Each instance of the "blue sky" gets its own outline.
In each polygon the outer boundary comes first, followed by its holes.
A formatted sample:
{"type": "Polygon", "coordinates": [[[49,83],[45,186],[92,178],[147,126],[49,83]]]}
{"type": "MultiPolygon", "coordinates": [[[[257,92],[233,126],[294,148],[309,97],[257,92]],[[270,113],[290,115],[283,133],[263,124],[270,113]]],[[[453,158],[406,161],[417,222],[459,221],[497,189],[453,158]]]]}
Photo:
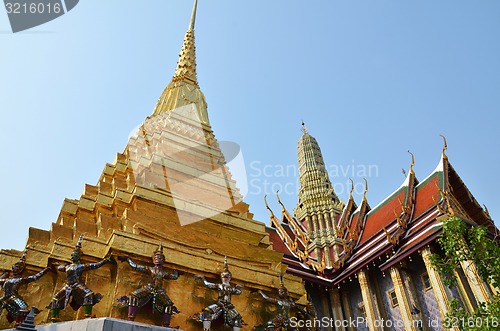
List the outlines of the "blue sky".
{"type": "MultiPolygon", "coordinates": [[[[450,161],[479,202],[487,205],[493,218],[497,219],[500,212],[497,190],[500,185],[497,166],[500,162],[498,125],[500,102],[500,2],[495,0],[462,1],[400,0],[316,0],[312,1],[286,0],[263,1],[200,0],[196,25],[198,80],[207,100],[210,119],[217,138],[239,143],[246,165],[249,189],[245,200],[258,221],[269,222],[262,195],[281,188],[283,202],[293,211],[296,201],[296,148],[302,119],[318,141],[340,198],[346,201],[348,176],[361,184],[365,175],[369,182],[368,200],[374,207],[403,182],[402,168],[408,169],[410,162],[409,149],[414,153],[417,178],[423,179],[437,166],[442,148],[441,133],[448,139],[450,161]]],[[[95,184],[107,162],[112,162],[116,152],[123,151],[130,131],[151,114],[156,101],[172,76],[191,12],[192,1],[187,0],[107,1],[83,0],[69,13],[47,24],[12,35],[5,11],[0,10],[0,124],[4,139],[0,156],[2,188],[0,192],[1,221],[4,229],[0,234],[0,248],[23,248],[30,226],[47,229],[55,222],[64,198],[79,198],[85,183],[95,184]]],[[[269,205],[280,212],[273,196],[269,205]]]]}

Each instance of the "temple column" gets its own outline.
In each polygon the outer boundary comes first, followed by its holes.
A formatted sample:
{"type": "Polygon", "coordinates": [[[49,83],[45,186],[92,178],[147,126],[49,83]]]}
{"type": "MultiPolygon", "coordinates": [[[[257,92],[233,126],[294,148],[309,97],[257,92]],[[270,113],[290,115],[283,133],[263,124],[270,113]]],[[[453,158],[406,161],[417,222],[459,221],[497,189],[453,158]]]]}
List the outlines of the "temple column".
{"type": "Polygon", "coordinates": [[[390,270],[391,278],[394,286],[394,290],[397,298],[402,320],[404,325],[405,330],[413,331],[417,331],[411,313],[411,309],[407,295],[405,289],[402,277],[399,269],[395,267],[391,267],[390,270]]]}
{"type": "Polygon", "coordinates": [[[320,230],[318,222],[318,217],[315,215],[312,216],[312,221],[314,229],[314,236],[313,243],[315,244],[315,248],[314,249],[318,262],[320,261],[321,255],[319,246],[320,242],[320,230]]]}
{"type": "Polygon", "coordinates": [[[325,229],[323,221],[324,221],[323,216],[323,214],[319,213],[318,213],[317,217],[319,226],[320,234],[320,238],[323,238],[325,233],[325,229]]]}
{"type": "MultiPolygon", "coordinates": [[[[330,296],[331,307],[331,311],[334,321],[344,321],[345,319],[343,314],[341,300],[339,292],[340,291],[336,288],[330,287],[332,288],[328,288],[328,292],[330,296]]],[[[345,330],[347,329],[343,325],[339,328],[335,328],[338,330],[345,330]]]]}
{"type": "Polygon", "coordinates": [[[462,261],[461,266],[466,276],[466,278],[477,302],[489,302],[491,297],[491,292],[485,283],[481,278],[478,273],[476,265],[471,261],[462,261]]]}
{"type": "Polygon", "coordinates": [[[327,230],[322,231],[322,245],[326,244],[323,250],[325,258],[325,262],[328,267],[331,267],[332,265],[331,255],[330,250],[330,226],[327,214],[319,214],[319,220],[320,224],[325,223],[326,229],[327,230]]]}
{"type": "Polygon", "coordinates": [[[326,233],[328,237],[329,240],[334,239],[332,238],[334,234],[334,233],[332,220],[330,216],[330,213],[324,213],[323,216],[325,221],[326,229],[326,233]]]}
{"type": "MultiPolygon", "coordinates": [[[[319,288],[320,294],[320,299],[324,316],[328,316],[329,314],[329,310],[328,295],[327,291],[324,290],[326,289],[320,286],[319,288]]],[[[330,324],[324,329],[328,330],[332,330],[332,326],[330,324]]]]}
{"type": "MultiPolygon", "coordinates": [[[[323,214],[323,216],[325,223],[326,229],[325,234],[327,246],[330,247],[333,245],[334,240],[335,236],[331,218],[330,217],[329,212],[328,214],[327,212],[323,214]]],[[[331,257],[331,253],[329,248],[329,254],[331,257]]]]}
{"type": "Polygon", "coordinates": [[[352,327],[350,322],[354,319],[350,306],[350,299],[349,294],[347,291],[339,289],[341,294],[342,302],[343,305],[345,309],[345,315],[347,322],[348,320],[348,325],[347,330],[352,331],[354,331],[354,327],[353,326],[352,327]]]}
{"type": "MultiPolygon", "coordinates": [[[[441,316],[441,319],[443,322],[448,311],[449,294],[445,289],[440,276],[437,270],[433,267],[431,262],[430,257],[432,253],[430,248],[431,247],[427,246],[419,251],[421,255],[424,262],[429,279],[438,305],[441,316]]],[[[456,326],[450,329],[453,330],[459,330],[456,326]]]]}
{"type": "Polygon", "coordinates": [[[457,288],[458,288],[461,299],[466,309],[469,313],[473,313],[475,311],[475,307],[473,302],[472,301],[474,298],[468,295],[465,282],[469,283],[465,280],[466,277],[462,270],[456,271],[455,269],[454,273],[457,280],[457,288]]]}
{"type": "Polygon", "coordinates": [[[311,219],[311,217],[310,216],[306,216],[305,220],[306,218],[307,229],[309,233],[309,234],[314,230],[313,225],[311,219]]]}
{"type": "Polygon", "coordinates": [[[337,226],[335,218],[335,214],[332,210],[330,213],[329,211],[329,214],[331,222],[333,228],[336,228],[337,226]]]}
{"type": "Polygon", "coordinates": [[[422,305],[421,303],[413,280],[411,274],[405,271],[401,270],[405,278],[405,282],[410,303],[412,310],[412,317],[415,322],[415,327],[419,330],[428,330],[429,322],[426,317],[423,311],[422,305]],[[413,309],[416,308],[416,310],[413,309]]]}
{"type": "Polygon", "coordinates": [[[327,263],[329,267],[332,267],[333,263],[336,259],[334,249],[336,237],[336,231],[333,218],[331,216],[332,213],[327,212],[324,214],[325,224],[326,222],[327,231],[326,236],[327,234],[328,256],[327,263]]]}
{"type": "Polygon", "coordinates": [[[319,228],[317,220],[317,216],[315,215],[312,216],[312,220],[313,230],[315,234],[316,232],[316,236],[317,238],[317,234],[319,230],[319,228]]]}
{"type": "Polygon", "coordinates": [[[373,298],[371,293],[369,280],[367,272],[364,270],[360,270],[357,275],[361,290],[363,302],[365,309],[367,321],[367,325],[370,331],[381,330],[383,328],[375,328],[375,324],[377,320],[377,316],[380,316],[376,312],[376,307],[373,301],[373,298]]]}

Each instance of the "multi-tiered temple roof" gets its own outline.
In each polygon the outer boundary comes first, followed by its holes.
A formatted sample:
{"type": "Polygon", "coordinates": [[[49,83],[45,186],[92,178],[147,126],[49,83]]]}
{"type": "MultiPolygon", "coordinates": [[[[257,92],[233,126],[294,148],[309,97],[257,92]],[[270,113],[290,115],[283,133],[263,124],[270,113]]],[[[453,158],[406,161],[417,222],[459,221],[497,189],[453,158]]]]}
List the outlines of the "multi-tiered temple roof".
{"type": "MultiPolygon", "coordinates": [[[[367,188],[359,205],[353,200],[352,191],[339,216],[330,224],[325,224],[326,217],[322,220],[317,217],[316,222],[306,222],[303,192],[305,187],[310,187],[316,181],[301,175],[300,180],[301,188],[297,210],[292,216],[283,205],[281,220],[271,211],[271,228],[268,228],[274,247],[284,253],[284,261],[289,266],[288,271],[311,282],[328,286],[337,285],[354,276],[361,269],[372,265],[384,272],[388,269],[436,239],[442,231],[442,220],[452,215],[457,215],[473,224],[485,225],[492,233],[498,231],[487,211],[480,206],[452,166],[445,152],[447,148],[446,142],[437,168],[419,183],[413,169],[414,161],[413,154],[410,169],[405,180],[400,187],[375,207],[371,208],[367,200],[367,188]],[[314,249],[318,246],[316,237],[326,234],[333,234],[334,240],[323,242],[320,250],[314,249]]],[[[316,173],[323,176],[323,197],[335,202],[335,195],[325,189],[332,186],[327,177],[319,148],[314,147],[313,161],[308,166],[317,166],[316,173]]],[[[310,199],[309,214],[321,213],[326,209],[318,199],[310,199]]],[[[299,167],[304,161],[303,145],[305,140],[303,135],[299,142],[299,167]]],[[[317,146],[317,142],[306,132],[310,146],[317,146]]]]}

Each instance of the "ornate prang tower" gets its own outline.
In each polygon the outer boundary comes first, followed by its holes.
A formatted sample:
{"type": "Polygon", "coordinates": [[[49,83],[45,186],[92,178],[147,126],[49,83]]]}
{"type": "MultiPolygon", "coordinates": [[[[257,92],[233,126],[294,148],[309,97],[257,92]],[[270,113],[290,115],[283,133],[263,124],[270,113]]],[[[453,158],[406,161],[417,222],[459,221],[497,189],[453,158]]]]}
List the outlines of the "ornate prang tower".
{"type": "Polygon", "coordinates": [[[309,134],[302,122],[302,135],[298,143],[298,158],[300,187],[298,197],[298,202],[293,215],[289,212],[277,196],[278,201],[282,207],[282,216],[280,221],[265,202],[270,212],[271,227],[276,229],[270,232],[273,243],[282,242],[286,247],[274,246],[292,256],[313,271],[322,273],[326,269],[336,268],[342,263],[340,255],[346,243],[338,226],[344,206],[343,202],[336,196],[325,165],[320,148],[315,138],[309,134]]]}
{"type": "MultiPolygon", "coordinates": [[[[140,265],[152,265],[151,256],[161,241],[165,251],[165,267],[185,272],[176,281],[168,284],[167,293],[181,312],[173,316],[171,325],[179,325],[182,330],[202,330],[202,325],[189,318],[212,301],[206,289],[194,281],[193,275],[202,275],[212,281],[219,279],[227,255],[233,275],[233,283],[245,286],[243,293],[233,299],[233,303],[250,326],[260,324],[272,315],[263,301],[250,294],[250,288],[272,292],[279,287],[279,274],[286,268],[282,263],[283,254],[273,250],[265,224],[255,220],[236,185],[226,164],[224,156],[210,126],[205,99],[197,82],[194,31],[197,4],[195,0],[191,18],[174,75],[160,97],[153,111],[130,138],[123,152],[117,154],[113,162],[106,165],[96,185],[86,185],[80,199],[65,199],[59,215],[48,231],[30,227],[27,243],[30,247],[26,260],[27,273],[38,271],[51,263],[61,264],[68,262],[78,237],[85,232],[82,262],[95,262],[109,255],[130,257],[140,265]]],[[[127,309],[119,305],[115,300],[136,289],[148,279],[143,274],[133,271],[124,264],[116,266],[106,265],[88,275],[85,281],[94,292],[104,294],[103,300],[95,306],[93,312],[99,317],[127,318],[127,309]]],[[[37,283],[20,289],[21,294],[30,306],[45,308],[66,277],[61,273],[44,275],[37,283]]],[[[304,297],[305,292],[301,278],[286,274],[289,293],[296,299],[304,297]]],[[[8,270],[21,257],[21,252],[3,249],[0,253],[0,269],[8,270]]],[[[63,322],[83,318],[83,312],[64,309],[60,317],[63,322]]],[[[135,321],[156,324],[161,317],[140,311],[135,321]]],[[[46,322],[49,316],[47,309],[36,317],[36,325],[46,322]]],[[[0,329],[7,326],[3,315],[0,321],[0,329]]]]}
{"type": "Polygon", "coordinates": [[[302,135],[298,143],[298,156],[300,188],[298,196],[298,202],[295,211],[296,218],[305,226],[306,226],[310,236],[310,243],[307,251],[313,253],[320,261],[324,255],[326,266],[331,266],[332,261],[338,253],[333,248],[338,241],[336,224],[342,212],[343,204],[336,195],[325,165],[320,148],[315,138],[309,134],[303,122],[302,124],[302,135]]]}

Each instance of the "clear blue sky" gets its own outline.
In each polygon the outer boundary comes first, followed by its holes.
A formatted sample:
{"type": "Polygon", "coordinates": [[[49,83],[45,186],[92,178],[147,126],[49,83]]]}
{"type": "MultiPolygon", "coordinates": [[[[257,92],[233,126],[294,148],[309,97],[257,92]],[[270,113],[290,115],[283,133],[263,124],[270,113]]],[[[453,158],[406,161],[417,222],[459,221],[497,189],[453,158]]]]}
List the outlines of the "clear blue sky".
{"type": "MultiPolygon", "coordinates": [[[[408,169],[410,163],[409,148],[415,155],[415,172],[422,181],[438,164],[442,146],[441,133],[448,139],[450,161],[479,202],[487,205],[494,219],[500,215],[498,192],[500,85],[500,0],[461,1],[455,0],[342,0],[261,0],[245,1],[223,0],[200,0],[196,25],[198,78],[208,102],[210,119],[217,138],[240,143],[248,172],[249,190],[245,199],[258,220],[268,223],[268,213],[264,208],[263,195],[281,187],[283,200],[291,211],[295,207],[297,184],[292,168],[296,166],[296,147],[302,118],[320,144],[327,166],[340,172],[331,178],[341,199],[347,200],[346,182],[350,176],[359,184],[365,174],[370,184],[368,200],[374,207],[403,182],[402,168],[408,169]],[[371,173],[357,174],[358,170],[372,165],[371,173]]],[[[151,114],[156,101],[172,76],[193,5],[191,0],[103,1],[83,0],[69,13],[51,22],[22,33],[11,34],[6,12],[0,9],[0,122],[2,134],[0,209],[1,220],[0,247],[22,249],[30,226],[47,229],[55,222],[64,198],[79,198],[85,183],[95,184],[106,164],[125,148],[129,132],[151,114]]],[[[279,213],[275,198],[270,197],[270,205],[279,213]]]]}

